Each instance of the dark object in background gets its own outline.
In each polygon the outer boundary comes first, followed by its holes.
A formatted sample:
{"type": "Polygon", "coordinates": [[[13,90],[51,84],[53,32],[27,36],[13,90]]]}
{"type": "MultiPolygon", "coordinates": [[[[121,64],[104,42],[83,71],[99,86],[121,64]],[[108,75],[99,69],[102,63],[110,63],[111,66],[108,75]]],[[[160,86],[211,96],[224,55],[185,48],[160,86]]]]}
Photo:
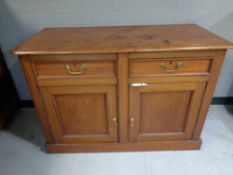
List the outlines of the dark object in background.
{"type": "Polygon", "coordinates": [[[3,55],[0,48],[0,129],[2,129],[6,125],[9,120],[13,115],[16,111],[18,107],[19,98],[15,87],[11,76],[9,71],[7,68],[6,63],[3,57],[3,55]]]}

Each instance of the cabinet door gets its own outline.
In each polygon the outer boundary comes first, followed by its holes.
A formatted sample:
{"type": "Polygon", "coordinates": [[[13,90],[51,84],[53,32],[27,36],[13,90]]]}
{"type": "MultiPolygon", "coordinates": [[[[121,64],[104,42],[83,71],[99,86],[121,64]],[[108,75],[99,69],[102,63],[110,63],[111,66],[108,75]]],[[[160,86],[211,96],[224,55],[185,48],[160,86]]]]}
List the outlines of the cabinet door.
{"type": "Polygon", "coordinates": [[[58,87],[45,87],[41,88],[45,104],[47,111],[50,124],[57,143],[77,143],[91,143],[112,142],[116,142],[117,138],[116,99],[115,90],[115,86],[111,85],[106,86],[80,86],[58,87]]]}
{"type": "Polygon", "coordinates": [[[191,138],[199,107],[201,102],[202,94],[204,89],[205,83],[194,83],[170,83],[148,84],[144,83],[140,84],[132,84],[130,88],[130,138],[131,142],[140,141],[156,141],[183,140],[191,138]]]}

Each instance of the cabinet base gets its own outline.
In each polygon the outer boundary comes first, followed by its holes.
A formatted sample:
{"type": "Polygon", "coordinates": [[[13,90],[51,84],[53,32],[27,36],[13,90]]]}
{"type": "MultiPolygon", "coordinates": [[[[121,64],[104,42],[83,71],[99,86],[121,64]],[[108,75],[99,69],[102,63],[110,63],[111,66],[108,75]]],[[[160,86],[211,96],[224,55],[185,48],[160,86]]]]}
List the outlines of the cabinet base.
{"type": "Polygon", "coordinates": [[[46,144],[46,149],[48,153],[63,153],[84,152],[107,152],[136,151],[145,151],[166,150],[195,150],[200,149],[201,144],[201,140],[192,140],[188,141],[171,141],[155,142],[139,143],[121,144],[117,143],[89,144],[46,144]]]}

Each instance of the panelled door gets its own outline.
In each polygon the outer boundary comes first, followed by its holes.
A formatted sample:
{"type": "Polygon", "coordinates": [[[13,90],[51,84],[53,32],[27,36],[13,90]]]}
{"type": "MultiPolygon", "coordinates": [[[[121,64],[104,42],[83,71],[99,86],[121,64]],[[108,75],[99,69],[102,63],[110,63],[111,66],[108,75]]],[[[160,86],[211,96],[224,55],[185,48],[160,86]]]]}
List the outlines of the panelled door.
{"type": "Polygon", "coordinates": [[[85,86],[73,86],[43,87],[41,89],[47,111],[50,124],[57,143],[69,143],[71,144],[88,143],[117,142],[117,139],[116,96],[115,91],[115,85],[97,85],[95,86],[91,85],[85,86]]]}
{"type": "Polygon", "coordinates": [[[203,82],[191,82],[187,83],[160,83],[156,84],[138,83],[132,83],[130,86],[130,142],[147,141],[157,141],[184,140],[192,138],[192,131],[194,127],[204,88],[206,84],[203,82]]]}

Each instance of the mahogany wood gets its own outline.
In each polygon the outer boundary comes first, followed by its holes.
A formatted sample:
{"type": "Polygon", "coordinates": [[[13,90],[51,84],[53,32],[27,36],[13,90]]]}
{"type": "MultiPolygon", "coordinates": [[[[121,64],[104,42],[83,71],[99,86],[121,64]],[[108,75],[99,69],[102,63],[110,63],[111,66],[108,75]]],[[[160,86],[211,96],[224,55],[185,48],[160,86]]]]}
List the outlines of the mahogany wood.
{"type": "Polygon", "coordinates": [[[65,68],[66,65],[70,66],[71,70],[75,72],[79,72],[80,70],[81,65],[85,65],[83,72],[79,77],[114,77],[114,63],[109,61],[108,62],[104,61],[100,61],[96,62],[92,61],[82,61],[76,62],[78,61],[67,62],[69,61],[64,62],[58,61],[60,62],[49,61],[51,62],[35,63],[35,65],[34,65],[39,78],[44,78],[49,77],[60,78],[75,77],[74,75],[70,74],[69,73],[65,68]]]}
{"type": "Polygon", "coordinates": [[[145,87],[130,87],[130,118],[134,118],[134,126],[130,128],[131,140],[132,142],[143,141],[152,141],[159,140],[157,141],[166,140],[166,141],[173,140],[184,140],[191,139],[192,135],[192,131],[194,127],[203,92],[206,83],[187,83],[184,82],[180,83],[168,83],[150,84],[145,87]]]}
{"type": "Polygon", "coordinates": [[[119,54],[118,61],[118,65],[117,71],[118,69],[118,110],[119,128],[119,135],[120,143],[127,143],[128,141],[128,99],[128,77],[126,76],[128,73],[128,54],[119,54]]]}
{"type": "Polygon", "coordinates": [[[198,50],[206,50],[225,49],[232,46],[233,44],[215,35],[195,24],[178,24],[176,25],[163,25],[141,26],[130,26],[108,27],[92,27],[70,28],[48,28],[44,29],[11,51],[15,54],[20,55],[54,54],[58,54],[97,53],[141,52],[164,51],[198,50]]]}
{"type": "Polygon", "coordinates": [[[116,117],[116,103],[115,86],[78,86],[64,87],[60,86],[58,87],[45,87],[41,88],[42,94],[47,111],[49,120],[53,134],[57,143],[71,143],[69,144],[81,143],[96,142],[94,143],[107,142],[115,142],[117,137],[117,126],[113,119],[116,117]]]}
{"type": "Polygon", "coordinates": [[[220,73],[221,67],[223,63],[223,59],[221,59],[225,57],[226,50],[222,50],[217,53],[212,65],[210,72],[211,73],[210,76],[209,81],[206,87],[206,92],[203,97],[202,104],[200,108],[199,119],[197,120],[196,127],[193,134],[193,139],[195,139],[200,138],[201,132],[204,125],[205,120],[207,115],[208,109],[211,102],[212,98],[215,88],[217,81],[217,79],[220,73]]]}
{"type": "Polygon", "coordinates": [[[170,59],[154,60],[149,59],[145,60],[134,60],[130,61],[130,75],[131,77],[148,76],[161,76],[161,74],[168,74],[165,72],[170,70],[174,70],[173,76],[175,74],[193,74],[191,75],[198,74],[208,74],[211,61],[207,59],[194,59],[190,60],[182,59],[170,59]],[[161,68],[161,64],[163,64],[166,66],[166,70],[162,67],[161,68]],[[181,66],[177,68],[176,66],[177,64],[181,64],[181,66]],[[147,69],[144,68],[146,67],[147,69]]]}
{"type": "Polygon", "coordinates": [[[199,149],[201,144],[200,137],[208,109],[214,90],[224,57],[227,48],[232,48],[233,44],[215,35],[196,25],[189,24],[183,25],[134,26],[118,27],[50,28],[43,30],[15,48],[11,52],[19,56],[46,138],[46,148],[48,152],[83,152],[116,151],[161,150],[199,149]],[[69,65],[72,71],[67,71],[64,65],[69,65]],[[81,71],[81,64],[87,66],[81,71]],[[82,72],[75,75],[71,72],[82,72]],[[183,64],[177,66],[179,62],[183,64]]]}
{"type": "Polygon", "coordinates": [[[36,78],[33,69],[32,63],[31,61],[27,55],[26,55],[18,57],[20,58],[20,62],[23,69],[24,74],[29,87],[29,89],[31,93],[36,110],[39,116],[39,119],[43,129],[47,144],[54,143],[54,137],[51,131],[50,125],[48,119],[48,115],[44,106],[44,102],[40,92],[39,88],[36,83],[36,78]]]}
{"type": "Polygon", "coordinates": [[[63,153],[84,152],[104,152],[109,151],[107,152],[126,151],[140,151],[144,150],[144,151],[165,150],[195,150],[200,149],[201,144],[201,140],[188,140],[186,141],[168,141],[158,142],[160,141],[152,142],[137,142],[129,144],[108,143],[102,144],[91,144],[93,145],[87,144],[46,144],[46,149],[48,153],[63,153]]]}

